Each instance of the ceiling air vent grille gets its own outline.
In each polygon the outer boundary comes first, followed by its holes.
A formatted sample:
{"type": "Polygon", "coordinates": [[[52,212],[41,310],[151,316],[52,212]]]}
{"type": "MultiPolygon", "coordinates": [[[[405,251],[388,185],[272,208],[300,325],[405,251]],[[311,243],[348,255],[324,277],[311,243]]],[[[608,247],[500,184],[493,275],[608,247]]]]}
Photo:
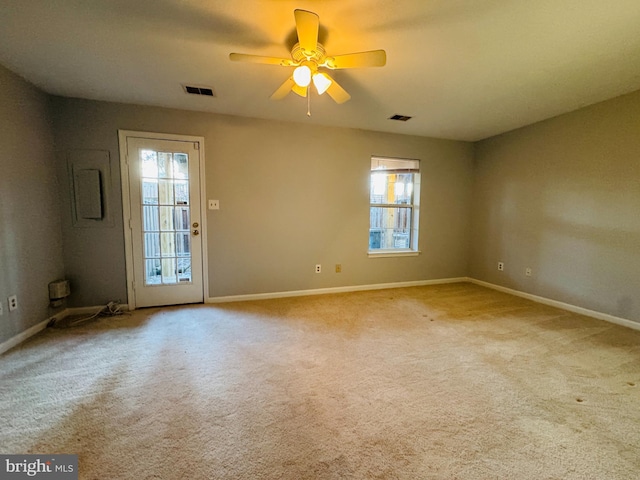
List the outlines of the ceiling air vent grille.
{"type": "Polygon", "coordinates": [[[405,122],[412,118],[411,116],[408,116],[396,114],[388,118],[391,120],[401,121],[405,122]]]}
{"type": "Polygon", "coordinates": [[[201,86],[197,86],[183,85],[183,87],[186,93],[196,95],[201,95],[206,96],[215,97],[215,94],[212,88],[208,87],[201,86]]]}

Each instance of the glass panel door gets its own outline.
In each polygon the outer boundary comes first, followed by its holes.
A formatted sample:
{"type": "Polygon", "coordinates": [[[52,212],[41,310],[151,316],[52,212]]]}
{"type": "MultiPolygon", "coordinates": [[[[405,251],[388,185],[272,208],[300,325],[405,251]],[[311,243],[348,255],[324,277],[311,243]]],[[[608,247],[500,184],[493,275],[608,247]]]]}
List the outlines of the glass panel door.
{"type": "Polygon", "coordinates": [[[204,301],[203,239],[201,221],[201,177],[204,165],[200,137],[189,137],[195,140],[174,140],[133,136],[126,136],[127,152],[125,167],[128,173],[127,188],[130,194],[130,223],[125,235],[130,234],[130,261],[131,269],[128,274],[130,301],[134,308],[152,306],[198,303],[204,301]]]}

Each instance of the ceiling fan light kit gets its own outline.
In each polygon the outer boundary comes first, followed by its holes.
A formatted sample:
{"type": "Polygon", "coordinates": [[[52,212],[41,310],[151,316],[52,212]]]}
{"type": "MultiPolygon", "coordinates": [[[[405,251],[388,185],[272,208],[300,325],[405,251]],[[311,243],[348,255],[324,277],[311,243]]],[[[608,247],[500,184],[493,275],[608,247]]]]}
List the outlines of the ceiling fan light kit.
{"type": "Polygon", "coordinates": [[[296,84],[301,87],[308,87],[311,82],[311,70],[309,66],[305,65],[301,65],[294,70],[293,74],[293,78],[296,84]]]}
{"type": "Polygon", "coordinates": [[[332,82],[330,78],[325,74],[320,72],[313,75],[313,82],[319,95],[322,95],[331,86],[332,82]]]}
{"type": "Polygon", "coordinates": [[[352,97],[328,74],[318,70],[324,68],[333,70],[338,69],[369,67],[378,67],[386,65],[386,54],[384,50],[378,50],[332,56],[327,56],[324,46],[318,42],[319,18],[317,14],[305,10],[295,9],[294,14],[298,41],[291,50],[291,59],[235,53],[230,53],[229,58],[233,61],[292,67],[296,67],[290,77],[271,95],[271,99],[278,100],[285,98],[290,91],[307,98],[308,106],[310,99],[310,86],[312,82],[319,95],[326,93],[337,103],[342,104],[352,97]]]}

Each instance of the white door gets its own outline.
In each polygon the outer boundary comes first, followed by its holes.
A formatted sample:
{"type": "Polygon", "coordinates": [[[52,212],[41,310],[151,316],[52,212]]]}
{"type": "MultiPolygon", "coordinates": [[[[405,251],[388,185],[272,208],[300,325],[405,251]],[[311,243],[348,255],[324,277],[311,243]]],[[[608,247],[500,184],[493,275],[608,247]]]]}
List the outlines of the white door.
{"type": "Polygon", "coordinates": [[[133,307],[142,307],[204,302],[203,287],[202,238],[199,142],[156,139],[126,136],[126,144],[130,213],[130,235],[132,268],[127,269],[134,274],[131,284],[134,298],[133,307]]]}

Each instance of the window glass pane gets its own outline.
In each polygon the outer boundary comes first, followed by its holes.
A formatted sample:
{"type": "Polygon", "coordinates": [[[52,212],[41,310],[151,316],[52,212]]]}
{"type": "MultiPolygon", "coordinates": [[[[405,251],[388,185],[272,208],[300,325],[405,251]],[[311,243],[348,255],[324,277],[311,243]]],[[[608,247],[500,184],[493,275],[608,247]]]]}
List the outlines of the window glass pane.
{"type": "Polygon", "coordinates": [[[417,249],[418,241],[417,235],[419,218],[418,214],[420,190],[420,161],[415,159],[409,159],[378,157],[372,156],[371,161],[370,190],[370,221],[369,250],[408,250],[417,249]]]}
{"type": "Polygon", "coordinates": [[[370,223],[369,246],[369,250],[382,249],[408,249],[411,245],[411,226],[413,209],[410,207],[372,207],[370,210],[370,223]]]}
{"type": "Polygon", "coordinates": [[[190,258],[177,258],[178,274],[178,282],[191,282],[192,279],[191,274],[191,262],[190,258]]]}
{"type": "Polygon", "coordinates": [[[173,178],[173,167],[172,154],[164,152],[158,152],[157,156],[158,160],[158,177],[163,178],[173,178]]]}
{"type": "Polygon", "coordinates": [[[175,207],[175,230],[189,230],[190,228],[189,211],[189,207],[175,207]]]}
{"type": "Polygon", "coordinates": [[[160,259],[147,259],[145,262],[145,284],[150,285],[157,285],[161,284],[161,266],[160,259]]]}
{"type": "Polygon", "coordinates": [[[142,149],[140,152],[140,157],[142,160],[142,178],[157,178],[158,174],[157,159],[157,155],[155,151],[142,149]]]}
{"type": "Polygon", "coordinates": [[[180,181],[176,180],[175,183],[175,191],[176,205],[189,205],[189,190],[187,181],[180,181]]]}
{"type": "Polygon", "coordinates": [[[370,204],[413,204],[413,190],[414,174],[410,173],[396,173],[374,172],[371,174],[370,195],[370,204]]]}
{"type": "Polygon", "coordinates": [[[162,284],[172,284],[177,283],[176,270],[176,258],[167,258],[162,260],[162,284]]]}
{"type": "Polygon", "coordinates": [[[413,203],[412,195],[413,191],[413,174],[398,174],[393,176],[394,202],[391,203],[400,204],[409,204],[413,203]]]}
{"type": "Polygon", "coordinates": [[[381,204],[386,203],[386,193],[387,189],[388,175],[384,173],[372,173],[371,180],[370,203],[377,204],[381,204]]]}
{"type": "Polygon", "coordinates": [[[175,256],[176,253],[175,248],[175,234],[171,233],[161,233],[161,256],[164,257],[175,256]]]}
{"type": "Polygon", "coordinates": [[[160,209],[160,224],[161,230],[166,231],[174,230],[174,207],[169,207],[161,206],[160,209]]]}
{"type": "Polygon", "coordinates": [[[174,178],[179,179],[189,179],[188,170],[188,158],[187,154],[181,153],[174,153],[174,178]]]}
{"type": "Polygon", "coordinates": [[[190,232],[178,232],[176,235],[176,252],[177,256],[190,256],[190,232]]]}
{"type": "Polygon", "coordinates": [[[147,204],[158,205],[158,185],[157,180],[153,179],[143,179],[142,184],[142,188],[143,204],[147,204]]]}
{"type": "Polygon", "coordinates": [[[169,180],[159,180],[159,203],[162,205],[174,205],[174,194],[173,181],[169,180]]]}
{"type": "Polygon", "coordinates": [[[149,258],[152,257],[160,257],[160,233],[144,233],[145,243],[145,257],[149,258]]]}
{"type": "Polygon", "coordinates": [[[144,231],[156,231],[160,230],[159,225],[159,207],[155,206],[143,206],[143,215],[144,231]]]}

